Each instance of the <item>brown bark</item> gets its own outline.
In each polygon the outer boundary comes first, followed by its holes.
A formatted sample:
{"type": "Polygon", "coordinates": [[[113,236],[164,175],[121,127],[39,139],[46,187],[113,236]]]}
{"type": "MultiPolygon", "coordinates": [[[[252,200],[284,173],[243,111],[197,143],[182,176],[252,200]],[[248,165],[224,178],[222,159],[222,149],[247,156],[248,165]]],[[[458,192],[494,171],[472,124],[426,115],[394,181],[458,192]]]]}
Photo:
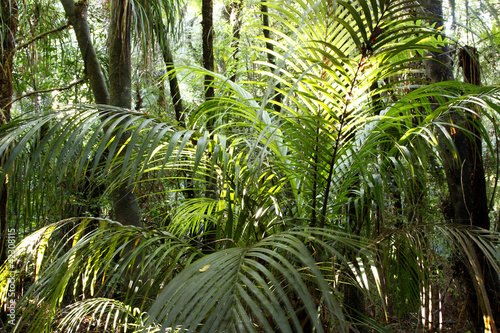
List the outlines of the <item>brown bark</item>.
{"type": "MultiPolygon", "coordinates": [[[[156,31],[162,53],[163,59],[166,67],[169,87],[175,112],[175,119],[181,126],[185,126],[185,120],[184,109],[177,75],[175,71],[174,60],[171,48],[167,39],[166,33],[166,28],[160,18],[157,18],[157,27],[156,31]]],[[[193,187],[192,180],[188,180],[190,179],[187,171],[184,176],[188,179],[186,186],[186,196],[189,198],[195,198],[195,191],[193,187]]],[[[161,82],[160,102],[163,106],[164,89],[163,82],[161,82]]]]}
{"type": "Polygon", "coordinates": [[[174,64],[174,60],[173,56],[166,34],[166,29],[163,23],[159,17],[158,20],[158,25],[156,30],[160,45],[164,62],[166,66],[168,81],[173,104],[174,105],[175,115],[176,121],[182,124],[184,122],[183,115],[183,107],[182,98],[177,77],[176,73],[173,70],[175,69],[174,64]]]}
{"type": "MultiPolygon", "coordinates": [[[[202,0],[202,37],[203,65],[206,70],[213,72],[214,70],[214,56],[213,43],[214,39],[213,22],[213,0],[202,0]]],[[[203,236],[203,241],[205,245],[204,250],[205,253],[209,253],[213,252],[213,248],[216,244],[216,225],[210,224],[205,228],[205,232],[203,236]]],[[[212,174],[206,175],[206,183],[205,196],[208,198],[215,199],[217,195],[216,179],[212,174]]],[[[213,77],[210,75],[205,75],[204,80],[205,98],[205,102],[208,102],[215,97],[215,90],[213,84],[213,77]]],[[[207,128],[209,132],[213,132],[215,128],[215,115],[210,114],[207,123],[207,128]]],[[[208,219],[206,223],[211,223],[208,219]]]]}
{"type": "MultiPolygon", "coordinates": [[[[453,213],[452,217],[454,223],[488,229],[490,225],[488,214],[485,177],[481,151],[481,140],[478,136],[477,126],[480,120],[478,117],[462,114],[457,111],[452,111],[449,115],[448,121],[458,126],[449,129],[457,154],[448,147],[447,143],[442,140],[441,144],[443,161],[453,213]],[[457,127],[465,127],[471,132],[467,133],[457,127]]],[[[494,295],[479,295],[474,286],[474,280],[478,278],[486,282],[486,289],[494,290],[498,280],[489,274],[490,278],[472,277],[463,262],[457,258],[454,267],[455,273],[465,286],[468,297],[467,309],[473,326],[478,332],[482,332],[489,323],[494,330],[495,320],[486,313],[482,313],[479,305],[484,299],[494,295]],[[485,323],[484,318],[488,318],[489,322],[485,323]]],[[[431,82],[440,82],[450,80],[454,80],[451,69],[451,60],[448,55],[448,49],[445,45],[440,51],[431,53],[431,58],[425,64],[431,82]]],[[[464,68],[464,79],[470,83],[480,85],[479,66],[475,59],[463,56],[471,53],[462,53],[461,61],[464,68]]],[[[426,0],[424,2],[425,10],[435,19],[433,22],[438,30],[443,27],[442,0],[426,0]]],[[[480,263],[483,274],[488,273],[488,265],[480,250],[476,248],[476,257],[480,259],[480,263]]],[[[494,306],[498,303],[490,302],[494,306]]]]}
{"type": "Polygon", "coordinates": [[[176,120],[180,123],[184,123],[183,108],[182,98],[176,73],[172,71],[174,68],[174,62],[172,53],[169,45],[167,44],[163,53],[164,55],[164,61],[167,67],[167,73],[169,86],[173,104],[174,106],[176,120]]]}
{"type": "MultiPolygon", "coordinates": [[[[18,19],[18,13],[17,2],[14,0],[2,0],[0,9],[1,21],[1,34],[2,40],[0,57],[0,126],[7,123],[11,120],[10,107],[13,93],[12,76],[12,71],[15,48],[15,36],[17,31],[18,19]]],[[[7,258],[7,247],[6,245],[8,225],[7,215],[8,195],[8,188],[7,179],[4,179],[0,187],[0,231],[1,235],[0,258],[0,266],[4,263],[7,258]]],[[[0,157],[0,166],[3,164],[4,156],[0,157]]]]}
{"type": "MultiPolygon", "coordinates": [[[[202,41],[203,63],[203,67],[207,70],[213,72],[214,70],[214,56],[213,43],[214,39],[213,22],[213,0],[202,0],[202,41]]],[[[211,75],[205,75],[204,82],[205,95],[205,99],[208,100],[212,99],[215,95],[215,91],[212,83],[213,79],[211,75]]],[[[213,130],[213,122],[212,119],[209,123],[209,130],[213,130]]]]}
{"type": "MultiPolygon", "coordinates": [[[[465,152],[461,152],[460,157],[470,163],[463,163],[464,167],[469,167],[468,174],[464,174],[464,177],[469,176],[469,178],[463,178],[462,183],[466,183],[468,193],[464,192],[464,198],[468,205],[470,220],[471,225],[484,229],[489,230],[490,226],[489,212],[486,191],[486,183],[485,174],[482,156],[482,142],[478,128],[481,122],[480,115],[480,110],[477,110],[477,115],[472,115],[468,117],[467,127],[474,137],[468,137],[468,144],[465,145],[465,152]]],[[[490,304],[492,305],[493,317],[490,321],[492,325],[500,322],[500,281],[497,274],[480,249],[476,246],[476,252],[484,279],[486,289],[490,304]]],[[[480,65],[478,59],[478,53],[476,48],[466,46],[460,50],[459,57],[459,65],[463,70],[464,81],[477,86],[481,85],[480,65]]],[[[484,318],[478,318],[482,323],[484,318]]]]}
{"type": "MultiPolygon", "coordinates": [[[[490,225],[486,192],[486,185],[484,169],[482,158],[482,142],[478,128],[481,121],[479,117],[475,115],[465,118],[467,128],[474,137],[468,136],[458,130],[453,136],[459,152],[460,159],[450,166],[456,178],[456,174],[461,175],[460,183],[462,188],[463,196],[462,202],[465,202],[465,207],[468,213],[467,216],[464,211],[462,216],[458,216],[455,212],[455,217],[458,221],[485,229],[489,231],[490,225]],[[462,162],[459,166],[457,162],[462,162]]],[[[463,69],[465,81],[475,85],[480,86],[480,76],[479,65],[477,61],[477,51],[472,48],[464,48],[460,52],[459,64],[463,69]]],[[[454,207],[458,209],[464,209],[458,208],[456,203],[454,207]]]]}
{"type": "MultiPolygon", "coordinates": [[[[451,59],[449,56],[449,47],[444,44],[439,51],[431,52],[430,51],[429,58],[425,63],[425,67],[427,72],[427,75],[431,82],[453,81],[454,79],[451,67],[451,59]]],[[[442,0],[424,0],[422,3],[429,17],[433,17],[435,19],[430,24],[434,24],[435,29],[439,30],[443,29],[443,22],[442,0]]]]}

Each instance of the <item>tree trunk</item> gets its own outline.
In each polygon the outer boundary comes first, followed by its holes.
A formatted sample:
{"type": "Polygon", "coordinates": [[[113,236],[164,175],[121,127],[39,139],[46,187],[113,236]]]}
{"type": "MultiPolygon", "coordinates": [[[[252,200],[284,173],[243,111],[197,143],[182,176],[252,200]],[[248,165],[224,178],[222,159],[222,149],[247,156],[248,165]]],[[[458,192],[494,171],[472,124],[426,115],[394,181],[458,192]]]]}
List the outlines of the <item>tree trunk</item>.
{"type": "MultiPolygon", "coordinates": [[[[64,9],[70,25],[72,26],[77,40],[82,58],[84,62],[85,77],[89,82],[94,98],[95,103],[105,105],[109,104],[109,95],[106,83],[97,55],[95,51],[90,33],[90,29],[87,20],[87,2],[82,2],[74,3],[74,0],[61,0],[64,9]]],[[[103,188],[99,187],[93,190],[89,179],[85,177],[79,181],[79,188],[81,188],[82,193],[87,199],[99,197],[103,192],[103,188]]],[[[85,205],[77,204],[77,216],[84,212],[89,208],[85,205]]],[[[100,210],[93,207],[91,210],[95,217],[100,216],[100,210]]]]}
{"type": "MultiPolygon", "coordinates": [[[[470,169],[467,173],[462,176],[463,180],[461,180],[462,186],[470,186],[470,188],[464,188],[465,201],[471,205],[467,205],[469,212],[469,217],[472,225],[488,230],[490,229],[490,220],[488,214],[488,200],[486,194],[486,183],[482,158],[482,141],[479,135],[478,127],[481,121],[478,116],[472,116],[467,119],[467,128],[476,137],[473,141],[469,136],[467,139],[461,138],[463,144],[459,149],[464,151],[460,153],[461,161],[465,161],[463,167],[470,169]],[[472,181],[464,181],[469,178],[472,181]]],[[[479,64],[477,58],[477,49],[466,47],[460,50],[459,66],[463,68],[464,76],[464,80],[470,84],[481,86],[479,64]]]]}
{"type": "Polygon", "coordinates": [[[166,29],[162,21],[161,22],[161,17],[157,19],[157,27],[156,31],[162,53],[163,59],[166,66],[168,81],[173,104],[175,112],[176,121],[183,125],[184,122],[183,109],[182,98],[176,73],[171,70],[175,70],[173,56],[166,34],[166,29]]]}
{"type": "MultiPolygon", "coordinates": [[[[124,108],[131,109],[132,86],[131,81],[131,39],[130,35],[131,23],[131,4],[126,0],[111,0],[111,16],[109,34],[109,92],[93,45],[87,20],[87,2],[76,3],[72,0],[60,0],[74,29],[85,66],[85,72],[90,82],[96,104],[108,104],[124,108]]],[[[131,187],[123,185],[112,192],[114,219],[125,225],[141,226],[139,208],[136,197],[131,187]]],[[[127,132],[120,139],[121,144],[127,140],[127,132]]]]}
{"type": "MultiPolygon", "coordinates": [[[[469,169],[464,172],[462,179],[462,183],[468,183],[464,187],[464,200],[467,204],[468,211],[471,225],[477,227],[488,230],[490,229],[490,224],[485,174],[482,156],[482,142],[478,128],[479,128],[481,120],[479,116],[481,110],[476,110],[478,115],[469,116],[466,124],[469,131],[474,135],[473,140],[468,136],[464,145],[465,149],[460,149],[460,160],[464,162],[463,167],[469,169]]],[[[487,292],[487,297],[492,308],[493,316],[490,320],[491,325],[495,325],[500,322],[500,280],[494,269],[490,264],[480,249],[476,245],[475,249],[487,292]]],[[[478,59],[478,53],[475,48],[466,46],[460,50],[459,57],[459,65],[463,70],[464,80],[471,84],[481,86],[480,66],[478,59]]],[[[487,313],[483,313],[478,320],[482,322],[487,313]]]]}
{"type": "MultiPolygon", "coordinates": [[[[213,23],[213,0],[202,0],[202,42],[203,62],[203,66],[206,70],[214,72],[214,57],[213,42],[214,38],[213,23]]],[[[212,83],[213,79],[211,75],[205,75],[204,82],[205,96],[205,100],[211,100],[215,95],[215,91],[212,83]]],[[[209,122],[209,130],[212,131],[213,129],[213,118],[211,118],[209,122]]]]}
{"type": "MultiPolygon", "coordinates": [[[[13,61],[15,49],[15,38],[17,30],[18,20],[18,10],[16,0],[2,0],[0,10],[0,19],[1,25],[0,30],[1,38],[0,61],[0,125],[4,125],[11,121],[10,107],[13,93],[12,77],[13,61]]],[[[0,265],[2,265],[7,261],[8,255],[8,233],[9,229],[7,216],[8,202],[8,179],[6,176],[0,186],[0,265]]],[[[7,323],[7,311],[2,311],[8,308],[2,308],[0,319],[3,323],[7,323]]],[[[7,156],[0,156],[0,169],[2,166],[7,156]]]]}
{"type": "MultiPolygon", "coordinates": [[[[203,65],[206,70],[213,72],[214,70],[214,54],[213,43],[214,39],[213,22],[213,0],[202,0],[202,37],[203,65]]],[[[205,227],[205,234],[203,235],[204,251],[205,253],[209,253],[213,252],[213,247],[217,237],[217,229],[216,225],[210,224],[205,227]]],[[[205,196],[215,200],[217,196],[217,190],[216,179],[213,174],[208,174],[206,177],[206,183],[205,196]]],[[[205,75],[204,80],[205,102],[210,102],[215,96],[215,90],[213,84],[213,77],[210,75],[205,75]]],[[[207,130],[212,133],[215,128],[215,115],[210,114],[207,123],[207,130]]],[[[205,223],[209,223],[207,219],[205,223]]]]}
{"type": "Polygon", "coordinates": [[[130,34],[131,24],[131,5],[128,0],[112,0],[110,10],[111,17],[108,37],[109,45],[109,83],[110,105],[128,109],[131,109],[132,93],[131,68],[131,38],[130,34]]]}
{"type": "MultiPolygon", "coordinates": [[[[111,0],[111,16],[109,32],[109,85],[110,105],[128,109],[131,109],[132,96],[131,63],[131,21],[132,7],[129,0],[111,0]]],[[[122,224],[127,225],[141,226],[139,207],[135,193],[133,191],[133,186],[129,186],[122,184],[112,192],[114,219],[122,224]]],[[[118,140],[122,145],[130,135],[125,132],[118,140]]]]}
{"type": "Polygon", "coordinates": [[[238,0],[230,2],[226,7],[226,10],[229,14],[229,23],[231,26],[231,46],[234,50],[233,51],[232,56],[234,60],[234,73],[230,77],[231,81],[235,82],[237,77],[237,71],[239,60],[239,47],[241,35],[241,28],[242,22],[241,17],[241,13],[243,5],[243,0],[238,0]]]}
{"type": "MultiPolygon", "coordinates": [[[[2,39],[0,58],[0,125],[4,125],[9,122],[11,118],[10,109],[10,103],[13,95],[12,74],[13,59],[15,50],[15,36],[17,31],[18,17],[18,12],[16,0],[2,0],[0,9],[1,21],[1,26],[0,30],[2,39]]],[[[0,187],[0,238],[1,242],[0,253],[0,266],[7,260],[7,247],[8,221],[7,216],[8,194],[7,177],[2,183],[0,187]]],[[[0,168],[3,163],[5,156],[0,157],[0,168]]]]}
{"type": "Polygon", "coordinates": [[[84,63],[85,70],[85,74],[89,81],[95,100],[95,104],[109,104],[109,96],[106,82],[97,57],[90,34],[90,30],[87,21],[87,2],[79,2],[75,4],[73,0],[60,0],[63,6],[70,23],[73,27],[84,63]]]}
{"type": "MultiPolygon", "coordinates": [[[[458,154],[458,157],[450,150],[445,142],[441,142],[443,161],[453,212],[453,219],[454,223],[473,226],[483,228],[488,230],[490,226],[487,203],[485,178],[481,152],[481,138],[473,139],[463,131],[458,128],[450,128],[450,133],[458,154]]],[[[469,299],[467,307],[474,328],[479,332],[486,330],[495,331],[495,319],[487,313],[482,313],[478,306],[485,299],[494,295],[479,295],[474,286],[473,279],[461,260],[455,259],[455,272],[464,283],[469,299]]],[[[444,46],[441,51],[431,53],[431,59],[425,62],[427,73],[432,82],[440,82],[454,79],[452,74],[448,48],[444,46]]],[[[425,8],[435,20],[431,22],[436,24],[435,29],[443,28],[442,0],[426,0],[424,2],[425,8]]],[[[478,134],[476,128],[480,119],[476,117],[472,118],[465,116],[454,111],[449,116],[449,121],[456,125],[465,127],[474,134],[478,134]]],[[[470,83],[479,85],[479,65],[469,60],[464,69],[465,77],[470,83]]],[[[481,271],[489,276],[485,258],[476,247],[475,256],[480,259],[481,271]]],[[[485,285],[487,289],[496,289],[490,283],[497,284],[491,276],[485,282],[491,285],[485,285]]],[[[498,307],[498,303],[490,302],[494,307],[498,307]]],[[[495,313],[498,317],[498,308],[495,313]]]]}

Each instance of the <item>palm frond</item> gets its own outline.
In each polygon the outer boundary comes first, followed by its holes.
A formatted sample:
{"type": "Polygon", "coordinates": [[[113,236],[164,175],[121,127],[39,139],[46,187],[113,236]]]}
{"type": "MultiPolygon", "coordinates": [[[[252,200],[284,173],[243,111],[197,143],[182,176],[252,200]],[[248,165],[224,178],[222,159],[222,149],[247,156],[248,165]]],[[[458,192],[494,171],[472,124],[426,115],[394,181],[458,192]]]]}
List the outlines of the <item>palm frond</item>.
{"type": "Polygon", "coordinates": [[[195,262],[184,270],[169,283],[158,297],[148,313],[150,317],[145,325],[157,323],[162,325],[162,329],[198,330],[202,332],[211,332],[215,330],[230,331],[301,332],[304,318],[298,316],[297,310],[303,307],[316,330],[323,333],[323,326],[318,308],[319,301],[326,312],[327,320],[333,320],[337,331],[346,331],[347,327],[337,294],[333,292],[315,261],[311,248],[323,246],[340,260],[345,260],[330,244],[338,242],[360,251],[362,243],[343,233],[317,229],[298,229],[275,234],[266,238],[250,247],[237,247],[218,251],[195,262]]]}
{"type": "Polygon", "coordinates": [[[131,331],[136,331],[142,327],[141,322],[141,312],[136,308],[132,308],[116,299],[100,298],[93,298],[76,302],[63,309],[60,314],[62,318],[57,325],[58,330],[73,332],[87,328],[87,332],[92,328],[105,330],[114,330],[123,329],[124,332],[131,331]]]}
{"type": "MultiPolygon", "coordinates": [[[[177,273],[177,269],[190,263],[200,253],[191,246],[168,233],[125,226],[101,219],[80,219],[74,218],[51,225],[33,235],[48,241],[52,249],[50,255],[45,255],[41,264],[43,268],[35,282],[25,294],[19,305],[27,306],[26,312],[30,314],[16,324],[18,329],[22,328],[26,320],[39,329],[48,329],[56,318],[58,307],[70,299],[77,300],[88,297],[114,295],[119,294],[124,303],[122,307],[136,308],[143,312],[148,306],[148,298],[155,294],[177,273]]],[[[33,244],[21,243],[17,248],[11,260],[20,264],[31,261],[30,257],[23,257],[25,251],[33,244]]],[[[87,307],[93,308],[101,303],[81,303],[78,311],[82,311],[87,307]]],[[[43,247],[37,246],[37,252],[43,251],[43,247]]],[[[9,267],[3,266],[3,272],[9,267]]]]}

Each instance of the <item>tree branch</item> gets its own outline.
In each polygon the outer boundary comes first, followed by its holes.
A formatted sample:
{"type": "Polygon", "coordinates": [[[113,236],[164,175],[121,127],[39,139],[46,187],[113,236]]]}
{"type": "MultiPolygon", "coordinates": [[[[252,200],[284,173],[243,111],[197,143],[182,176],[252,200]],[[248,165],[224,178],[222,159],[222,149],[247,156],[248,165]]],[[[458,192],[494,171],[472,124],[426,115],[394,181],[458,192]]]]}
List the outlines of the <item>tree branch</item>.
{"type": "Polygon", "coordinates": [[[74,0],[59,0],[63,6],[69,21],[73,28],[85,66],[85,75],[89,80],[89,84],[92,90],[96,104],[109,104],[109,94],[105,78],[102,72],[98,58],[94,48],[87,20],[87,2],[79,2],[75,4],[74,0]]]}
{"type": "Polygon", "coordinates": [[[67,23],[64,25],[51,30],[43,32],[30,40],[17,46],[14,51],[14,52],[20,49],[24,48],[38,40],[52,33],[61,31],[69,27],[71,23],[67,23]]]}
{"type": "Polygon", "coordinates": [[[65,87],[57,88],[53,88],[41,90],[38,90],[27,93],[19,97],[14,99],[7,104],[6,104],[5,108],[22,99],[30,96],[35,94],[46,93],[56,91],[63,91],[68,90],[77,85],[85,81],[85,79],[80,79],[80,80],[73,82],[69,85],[65,87]]]}

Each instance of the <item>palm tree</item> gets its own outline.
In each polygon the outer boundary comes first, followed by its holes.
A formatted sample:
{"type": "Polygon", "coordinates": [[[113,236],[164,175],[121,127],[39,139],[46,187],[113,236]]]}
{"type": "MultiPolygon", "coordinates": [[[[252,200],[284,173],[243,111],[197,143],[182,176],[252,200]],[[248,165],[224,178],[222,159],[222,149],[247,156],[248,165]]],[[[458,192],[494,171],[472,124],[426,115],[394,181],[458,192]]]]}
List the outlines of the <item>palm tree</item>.
{"type": "MultiPolygon", "coordinates": [[[[431,222],[438,214],[413,218],[411,200],[422,187],[437,187],[427,169],[442,167],[436,133],[443,133],[454,150],[448,134],[457,129],[446,121],[448,113],[460,110],[473,114],[472,104],[480,105],[491,123],[497,122],[499,89],[452,82],[424,85],[409,76],[425,58],[425,52],[436,51],[443,42],[412,1],[380,1],[336,2],[312,1],[263,3],[280,30],[265,25],[263,29],[273,29],[275,40],[256,38],[255,48],[263,53],[260,74],[267,82],[233,82],[223,75],[196,66],[188,69],[199,78],[211,75],[215,94],[187,117],[185,127],[115,106],[99,105],[69,106],[43,115],[26,113],[1,129],[0,152],[13,147],[5,162],[2,177],[17,163],[45,124],[51,128],[33,145],[26,164],[42,175],[50,173],[54,186],[63,181],[71,186],[87,176],[94,186],[105,184],[109,195],[119,188],[135,189],[147,182],[178,185],[167,189],[171,213],[155,227],[130,226],[102,218],[71,218],[45,226],[23,240],[11,256],[16,266],[3,265],[0,276],[31,274],[34,282],[17,305],[24,310],[13,330],[49,331],[54,327],[72,332],[83,325],[138,331],[188,330],[193,331],[314,332],[360,331],[367,327],[379,331],[390,331],[390,317],[421,313],[426,325],[437,324],[429,319],[434,258],[438,256],[427,239],[438,239],[439,245],[459,249],[472,276],[481,276],[474,262],[475,247],[480,249],[495,271],[500,272],[497,232],[431,222]],[[355,305],[348,296],[353,289],[361,292],[355,305]],[[393,216],[389,209],[398,202],[403,211],[393,216]],[[364,299],[374,305],[372,313],[365,312],[364,299]],[[90,324],[84,324],[81,318],[90,318],[90,324]],[[254,96],[247,87],[256,87],[254,96]]],[[[483,314],[492,313],[483,281],[476,280],[478,295],[484,302],[483,314]]],[[[495,330],[494,318],[485,315],[485,324],[495,330]]],[[[3,278],[3,299],[7,296],[7,280],[3,278]]],[[[479,133],[490,144],[483,127],[479,133]]]]}

